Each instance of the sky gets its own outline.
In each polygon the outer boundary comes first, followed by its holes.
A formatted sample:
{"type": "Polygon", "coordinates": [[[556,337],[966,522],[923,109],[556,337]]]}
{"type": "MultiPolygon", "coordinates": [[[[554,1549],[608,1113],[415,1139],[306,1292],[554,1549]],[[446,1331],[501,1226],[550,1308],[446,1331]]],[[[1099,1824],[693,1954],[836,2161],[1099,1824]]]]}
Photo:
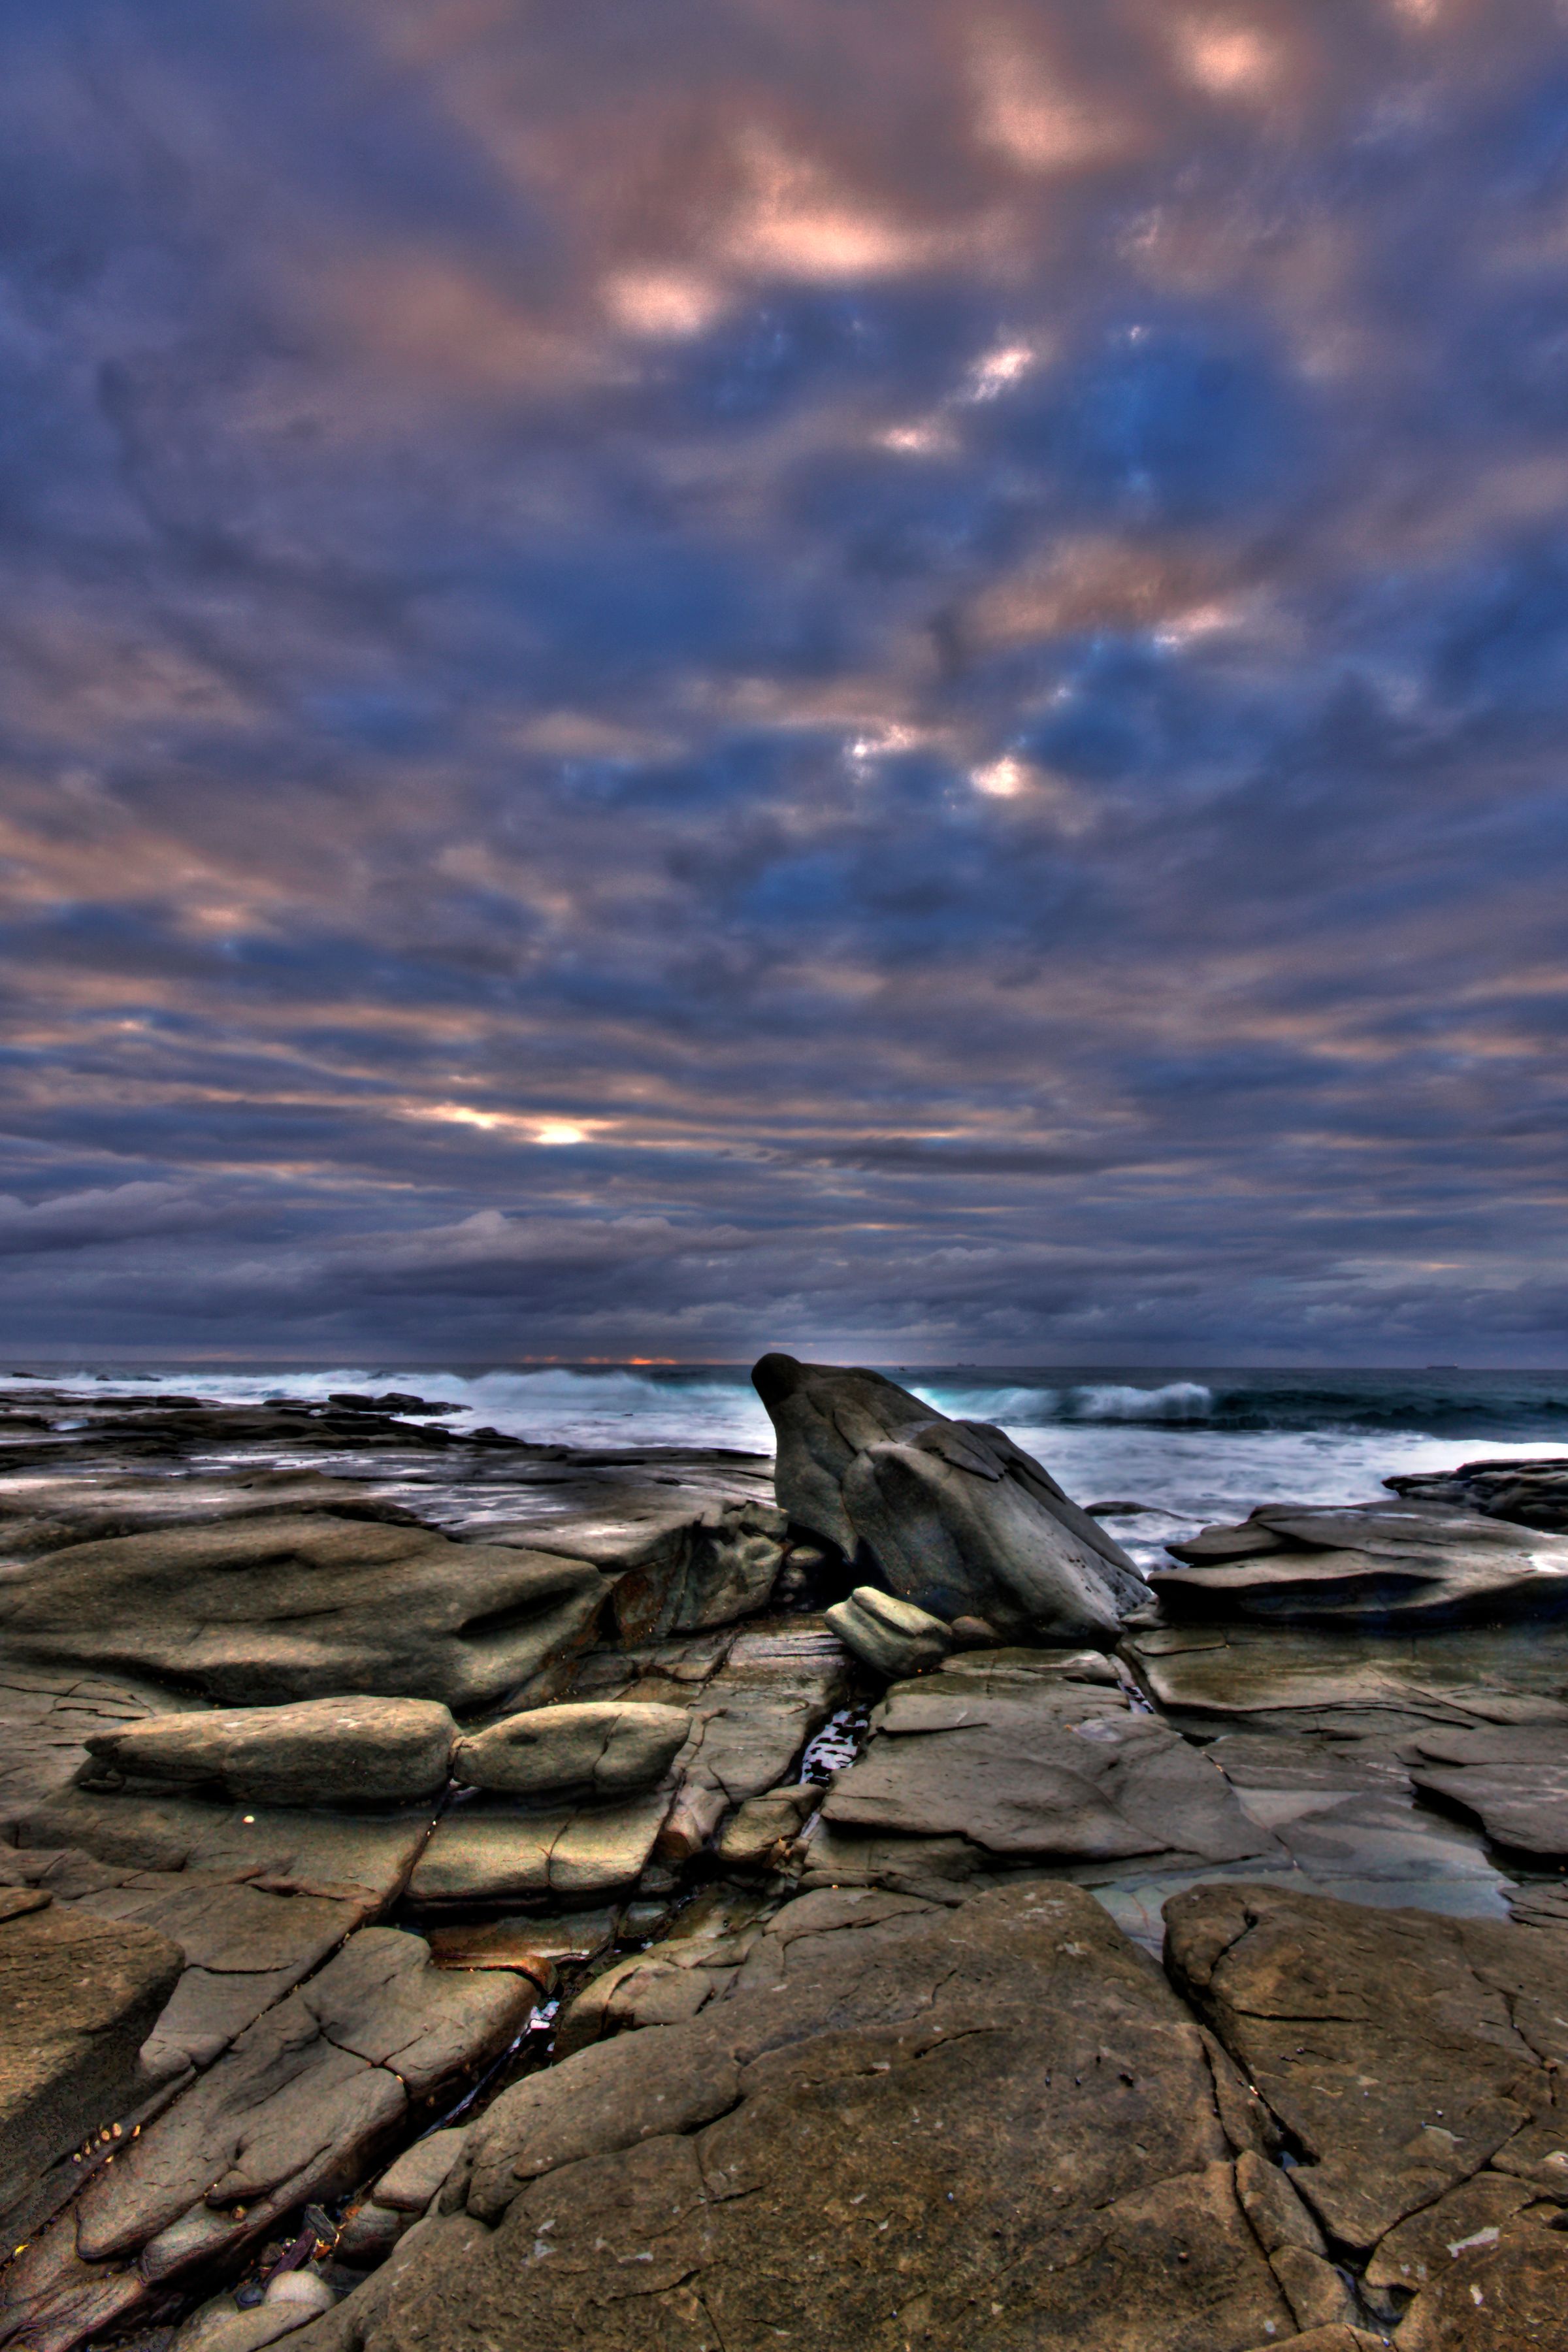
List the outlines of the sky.
{"type": "Polygon", "coordinates": [[[172,1355],[424,1361],[802,1353],[1005,1363],[1561,1363],[1568,1360],[1568,7],[1483,0],[0,0],[0,1343],[18,1361],[172,1355]]]}

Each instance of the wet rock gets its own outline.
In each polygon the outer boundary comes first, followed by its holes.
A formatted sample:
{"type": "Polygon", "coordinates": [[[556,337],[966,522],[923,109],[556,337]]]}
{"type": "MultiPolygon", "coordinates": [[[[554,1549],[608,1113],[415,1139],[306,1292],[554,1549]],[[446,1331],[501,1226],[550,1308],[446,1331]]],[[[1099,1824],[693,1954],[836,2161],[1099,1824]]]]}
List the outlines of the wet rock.
{"type": "Polygon", "coordinates": [[[500,1704],[550,1666],[560,1666],[586,1643],[608,1591],[589,1563],[522,1549],[454,1542],[432,1530],[312,1513],[184,1528],[68,1546],[19,1570],[0,1587],[0,1636],[9,1655],[53,1664],[100,1666],[197,1686],[215,1700],[244,1706],[358,1692],[436,1699],[462,1711],[500,1704]]]}
{"type": "Polygon", "coordinates": [[[1404,1751],[1414,1784],[1424,1792],[1476,1818],[1495,1843],[1548,1864],[1568,1856],[1568,1727],[1544,1725],[1420,1734],[1404,1751]]]}
{"type": "Polygon", "coordinates": [[[1336,1739],[1379,1737],[1396,1743],[1445,1726],[1458,1730],[1494,1725],[1568,1724],[1560,1654],[1527,1624],[1458,1630],[1423,1629],[1419,1634],[1205,1622],[1131,1629],[1121,1650],[1158,1706],[1184,1727],[1199,1732],[1247,1728],[1305,1735],[1328,1732],[1336,1739]]]}
{"type": "Polygon", "coordinates": [[[637,1906],[630,1906],[575,1911],[552,1916],[528,1914],[447,1927],[432,1927],[426,1931],[435,1965],[458,1969],[509,1969],[528,1975],[538,1987],[542,1998],[552,1992],[558,1969],[591,1960],[615,1940],[618,1932],[636,1932],[636,1920],[623,1929],[623,1923],[637,1906]]]}
{"type": "Polygon", "coordinates": [[[942,1621],[909,1602],[872,1587],[858,1587],[847,1600],[826,1611],[826,1622],[860,1661],[888,1680],[918,1675],[942,1663],[952,1644],[949,1630],[942,1621]]]}
{"type": "Polygon", "coordinates": [[[1546,1531],[1568,1532],[1568,1458],[1559,1456],[1487,1460],[1464,1464],[1452,1473],[1403,1475],[1383,1481],[1393,1491],[1417,1503],[1466,1506],[1485,1514],[1546,1531]]]}
{"type": "Polygon", "coordinates": [[[1368,2250],[1406,2217],[1494,2163],[1552,2106],[1558,2071],[1568,2053],[1568,2022],[1562,2018],[1563,1961],[1555,1938],[1513,1926],[1412,1911],[1373,1911],[1317,1896],[1236,1883],[1194,1887],[1167,1904],[1167,1967],[1305,2157],[1291,2179],[1334,2239],[1368,2250]]]}
{"type": "MultiPolygon", "coordinates": [[[[1197,2032],[1158,1979],[1079,1890],[1057,1886],[982,1898],[951,1918],[908,1906],[851,1926],[835,1896],[790,1906],[760,1939],[731,1991],[693,2021],[597,2044],[504,2095],[475,2128],[468,2214],[500,2225],[488,2239],[429,2240],[407,2259],[366,2333],[372,2348],[587,2341],[604,2348],[785,2337],[805,2352],[836,2352],[854,2339],[1002,2346],[1083,2340],[1131,2352],[1233,2352],[1291,2335],[1291,2312],[1242,2213],[1197,2032]],[[784,1924],[812,1904],[817,1912],[792,1937],[784,1924]]],[[[349,2305],[320,2326],[342,2327],[349,2305]]]]}
{"type": "Polygon", "coordinates": [[[848,1559],[866,1555],[892,1591],[944,1621],[978,1615],[1005,1634],[1033,1630],[1055,1640],[1110,1642],[1121,1612],[1146,1601],[1146,1590],[1132,1563],[1090,1516],[1073,1505],[1038,1464],[990,1425],[952,1422],[874,1371],[805,1365],[781,1354],[761,1358],[752,1376],[778,1434],[776,1493],[790,1519],[835,1543],[848,1559]]]}
{"type": "Polygon", "coordinates": [[[1557,1541],[1471,1514],[1378,1506],[1334,1509],[1269,1506],[1261,1507],[1238,1528],[1214,1528],[1170,1549],[1185,1566],[1151,1571],[1149,1582],[1168,1614],[1251,1618],[1286,1625],[1366,1621],[1380,1625],[1456,1625],[1516,1617],[1555,1619],[1568,1613],[1568,1540],[1557,1541]]]}
{"type": "Polygon", "coordinates": [[[533,1796],[573,1790],[613,1796],[658,1781],[688,1738],[689,1713],[679,1707],[615,1702],[562,1704],[513,1715],[459,1742],[453,1764],[454,1778],[466,1786],[533,1796]]]}
{"type": "Polygon", "coordinates": [[[557,2024],[555,2049],[558,2059],[627,2029],[684,2022],[729,1989],[773,1906],[767,1898],[719,1886],[698,1897],[679,1917],[670,1932],[645,1952],[628,1954],[602,1969],[563,2011],[557,2024]]]}
{"type": "Polygon", "coordinates": [[[324,1806],[413,1800],[445,1788],[457,1731],[451,1714],[439,1701],[342,1696],[288,1705],[164,1715],[118,1728],[89,1733],[85,1742],[97,1785],[136,1780],[173,1783],[211,1783],[230,1798],[276,1805],[324,1806]]]}
{"type": "Polygon", "coordinates": [[[95,1919],[29,1891],[16,1890],[0,1915],[0,2214],[10,2209],[35,2179],[79,2142],[120,2119],[149,2086],[138,2069],[138,2052],[180,1975],[183,1956],[172,1940],[149,1927],[95,1919]]]}

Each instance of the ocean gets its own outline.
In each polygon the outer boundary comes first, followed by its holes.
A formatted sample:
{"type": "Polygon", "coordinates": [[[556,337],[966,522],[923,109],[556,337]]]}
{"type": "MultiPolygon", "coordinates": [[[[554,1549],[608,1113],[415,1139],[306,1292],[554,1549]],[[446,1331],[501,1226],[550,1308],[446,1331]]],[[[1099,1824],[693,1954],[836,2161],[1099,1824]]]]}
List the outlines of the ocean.
{"type": "MultiPolygon", "coordinates": [[[[879,1367],[947,1414],[1000,1423],[1084,1504],[1138,1503],[1144,1513],[1114,1523],[1134,1554],[1206,1520],[1239,1517],[1262,1502],[1345,1503],[1376,1498],[1384,1477],[1500,1455],[1568,1454],[1568,1372],[1019,1368],[954,1365],[879,1367]]],[[[322,1399],[334,1391],[403,1391],[458,1407],[452,1426],[489,1426],[538,1442],[595,1447],[680,1444],[770,1450],[772,1432],[742,1365],[596,1365],[437,1370],[363,1362],[328,1369],[276,1364],[237,1370],[176,1364],[152,1370],[56,1368],[0,1378],[0,1387],[16,1397],[38,1382],[129,1395],[186,1392],[237,1403],[280,1393],[322,1399]]]]}

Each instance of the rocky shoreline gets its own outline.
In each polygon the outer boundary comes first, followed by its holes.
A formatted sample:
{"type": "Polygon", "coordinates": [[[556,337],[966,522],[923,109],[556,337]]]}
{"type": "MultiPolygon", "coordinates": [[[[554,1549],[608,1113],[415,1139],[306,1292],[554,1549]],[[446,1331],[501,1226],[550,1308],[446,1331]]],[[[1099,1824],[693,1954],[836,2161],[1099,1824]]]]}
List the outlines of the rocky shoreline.
{"type": "Polygon", "coordinates": [[[528,2345],[721,2352],[783,2344],[1192,2352],[1568,2345],[1568,1461],[1468,1465],[1353,1510],[1268,1508],[1177,1545],[1151,1577],[999,1429],[947,1420],[882,1377],[772,1357],[756,1369],[778,1455],[667,1447],[592,1452],[451,1429],[416,1396],[129,1402],[38,1384],[0,1409],[0,2342],[50,2352],[115,2341],[142,2352],[389,2352],[528,2345]]]}

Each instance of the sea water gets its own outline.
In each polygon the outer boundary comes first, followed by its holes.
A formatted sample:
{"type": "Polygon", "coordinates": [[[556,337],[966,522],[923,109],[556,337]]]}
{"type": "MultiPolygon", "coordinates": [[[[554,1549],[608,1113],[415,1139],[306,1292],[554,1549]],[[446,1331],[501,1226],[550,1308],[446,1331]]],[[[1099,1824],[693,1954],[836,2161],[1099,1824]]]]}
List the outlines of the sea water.
{"type": "MultiPolygon", "coordinates": [[[[1068,1492],[1085,1504],[1134,1503],[1144,1507],[1142,1522],[1116,1517],[1118,1534],[1154,1540],[1210,1519],[1238,1517],[1263,1502],[1345,1503],[1375,1499],[1388,1475],[1448,1468],[1464,1460],[1568,1453],[1568,1372],[1097,1369],[888,1365],[879,1368],[947,1415],[997,1423],[1048,1466],[1068,1492]]],[[[333,1391],[404,1391],[458,1408],[447,1418],[453,1428],[489,1426],[537,1442],[621,1450],[669,1444],[770,1451],[773,1432],[742,1365],[471,1367],[439,1370],[364,1362],[328,1369],[276,1365],[243,1370],[186,1366],[142,1372],[52,1370],[37,1376],[53,1386],[142,1396],[179,1392],[244,1403],[279,1394],[322,1400],[333,1391]]],[[[15,1398],[37,1382],[14,1375],[0,1383],[15,1398]]]]}

